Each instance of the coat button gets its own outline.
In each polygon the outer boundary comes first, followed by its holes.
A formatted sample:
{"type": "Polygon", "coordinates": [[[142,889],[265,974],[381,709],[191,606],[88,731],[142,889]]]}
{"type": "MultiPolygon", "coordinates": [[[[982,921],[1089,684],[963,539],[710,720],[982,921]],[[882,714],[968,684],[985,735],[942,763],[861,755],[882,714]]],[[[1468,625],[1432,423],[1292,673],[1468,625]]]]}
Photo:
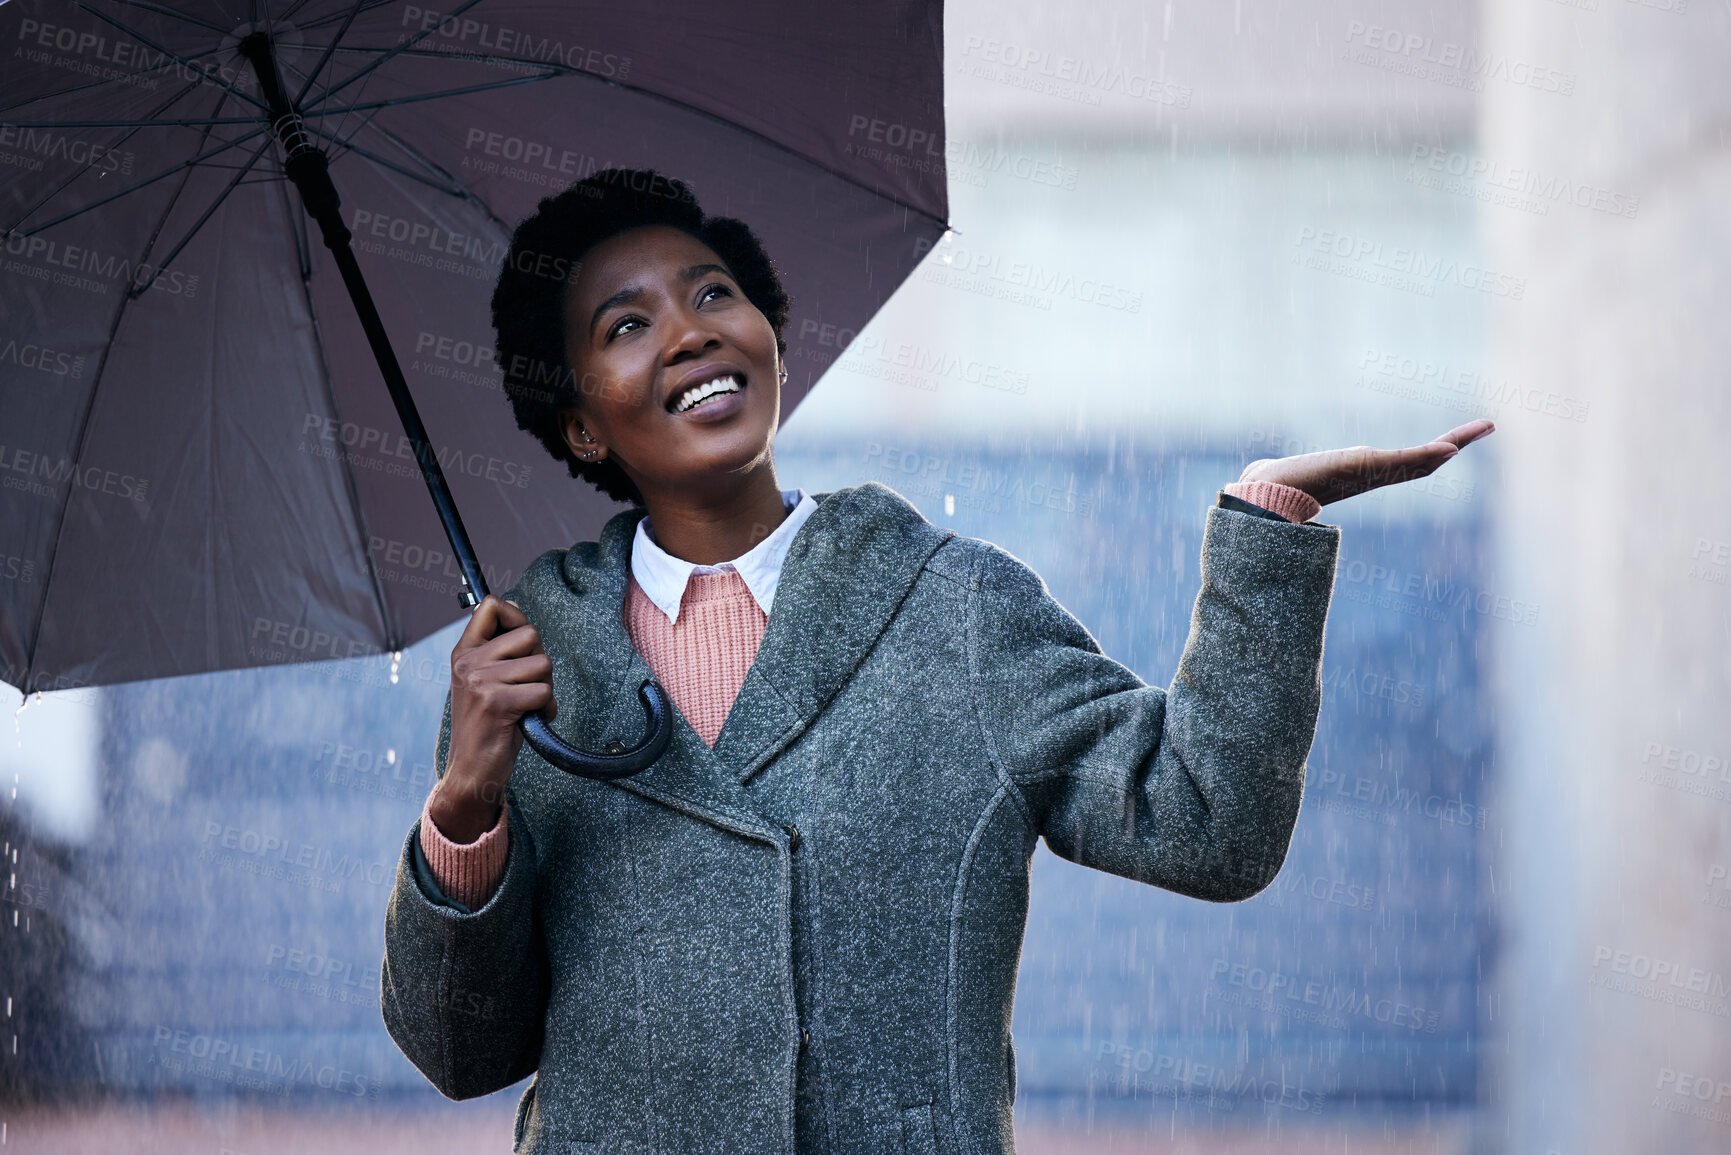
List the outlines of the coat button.
{"type": "Polygon", "coordinates": [[[801,1025],[799,1033],[800,1035],[800,1048],[803,1049],[809,1046],[810,1038],[808,1029],[801,1025]]]}
{"type": "Polygon", "coordinates": [[[790,851],[797,851],[802,841],[802,837],[798,829],[795,825],[789,824],[782,827],[789,839],[789,847],[790,851]]]}

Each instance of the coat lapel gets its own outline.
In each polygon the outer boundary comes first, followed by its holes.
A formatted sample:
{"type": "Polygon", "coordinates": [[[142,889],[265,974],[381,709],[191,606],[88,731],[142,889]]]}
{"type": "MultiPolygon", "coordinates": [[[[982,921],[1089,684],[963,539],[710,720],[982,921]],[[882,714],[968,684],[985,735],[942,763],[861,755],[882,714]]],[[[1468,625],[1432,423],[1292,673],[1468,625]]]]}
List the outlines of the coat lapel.
{"type": "MultiPolygon", "coordinates": [[[[954,533],[928,523],[904,498],[878,482],[815,496],[819,506],[790,543],[762,644],[712,750],[682,716],[676,716],[674,736],[665,754],[650,769],[611,784],[748,836],[779,840],[780,831],[760,815],[744,783],[801,732],[835,695],[888,625],[930,555],[954,533]]],[[[570,639],[553,657],[560,702],[576,698],[554,718],[554,730],[568,741],[598,749],[613,738],[632,745],[643,735],[643,715],[636,690],[653,672],[631,642],[622,621],[631,543],[644,510],[632,509],[610,518],[597,542],[578,543],[564,554],[560,590],[525,590],[540,612],[531,614],[549,638],[570,639]]]]}
{"type": "Polygon", "coordinates": [[[930,555],[954,533],[931,525],[902,496],[876,482],[817,496],[820,504],[790,544],[761,647],[712,751],[735,782],[744,783],[799,734],[836,694],[889,624],[930,555]]]}
{"type": "MultiPolygon", "coordinates": [[[[570,694],[588,694],[586,709],[573,702],[568,725],[564,708],[554,719],[553,728],[568,742],[600,751],[613,739],[630,746],[643,739],[645,722],[637,688],[654,676],[647,662],[631,643],[623,618],[631,543],[644,509],[622,511],[607,522],[597,542],[580,542],[565,553],[559,590],[543,601],[543,614],[552,611],[558,622],[543,640],[570,639],[554,657],[556,690],[562,704],[568,693],[559,676],[561,666],[573,671],[570,694]]],[[[781,833],[755,810],[746,791],[717,768],[713,753],[674,706],[674,734],[665,752],[655,764],[632,777],[608,783],[741,834],[776,841],[781,833]]]]}

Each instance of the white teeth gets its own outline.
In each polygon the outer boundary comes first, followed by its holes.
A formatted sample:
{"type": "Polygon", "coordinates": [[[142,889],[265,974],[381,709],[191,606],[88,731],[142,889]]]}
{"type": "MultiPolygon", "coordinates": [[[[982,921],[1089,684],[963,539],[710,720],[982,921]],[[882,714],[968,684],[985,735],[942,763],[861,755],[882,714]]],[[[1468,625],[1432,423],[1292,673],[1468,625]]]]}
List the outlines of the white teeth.
{"type": "Polygon", "coordinates": [[[735,376],[727,375],[695,386],[683,393],[673,407],[673,413],[682,413],[698,405],[710,397],[718,394],[739,392],[742,388],[735,376]]]}

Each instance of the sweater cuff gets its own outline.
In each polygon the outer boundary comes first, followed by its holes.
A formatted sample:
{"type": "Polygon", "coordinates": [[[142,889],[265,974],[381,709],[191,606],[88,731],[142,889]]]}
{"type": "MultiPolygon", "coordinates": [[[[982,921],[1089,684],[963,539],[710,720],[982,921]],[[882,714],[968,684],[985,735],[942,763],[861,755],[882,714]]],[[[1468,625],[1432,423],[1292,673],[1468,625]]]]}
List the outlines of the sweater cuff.
{"type": "Polygon", "coordinates": [[[430,804],[435,791],[430,793],[424,805],[420,827],[420,847],[429,867],[441,891],[474,911],[484,906],[496,891],[504,875],[508,852],[507,805],[501,805],[498,819],[493,828],[471,844],[452,843],[437,827],[430,814],[430,804]]]}
{"type": "Polygon", "coordinates": [[[1223,492],[1240,500],[1246,501],[1278,514],[1289,522],[1304,523],[1321,511],[1322,505],[1301,489],[1277,483],[1261,481],[1231,483],[1223,487],[1223,492]]]}

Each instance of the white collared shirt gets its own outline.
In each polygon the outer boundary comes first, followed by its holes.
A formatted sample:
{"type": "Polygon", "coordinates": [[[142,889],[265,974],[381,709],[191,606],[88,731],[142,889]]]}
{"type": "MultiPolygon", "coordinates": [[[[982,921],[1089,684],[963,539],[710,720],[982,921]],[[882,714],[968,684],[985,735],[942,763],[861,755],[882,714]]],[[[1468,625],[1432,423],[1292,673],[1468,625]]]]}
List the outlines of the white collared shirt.
{"type": "Polygon", "coordinates": [[[767,616],[770,611],[785,556],[800,527],[817,508],[817,502],[802,489],[780,491],[784,504],[792,510],[770,534],[739,558],[714,565],[699,565],[671,556],[651,539],[648,516],[638,520],[630,559],[631,573],[650,600],[676,625],[679,609],[691,575],[733,570],[739,572],[756,602],[767,616]]]}

